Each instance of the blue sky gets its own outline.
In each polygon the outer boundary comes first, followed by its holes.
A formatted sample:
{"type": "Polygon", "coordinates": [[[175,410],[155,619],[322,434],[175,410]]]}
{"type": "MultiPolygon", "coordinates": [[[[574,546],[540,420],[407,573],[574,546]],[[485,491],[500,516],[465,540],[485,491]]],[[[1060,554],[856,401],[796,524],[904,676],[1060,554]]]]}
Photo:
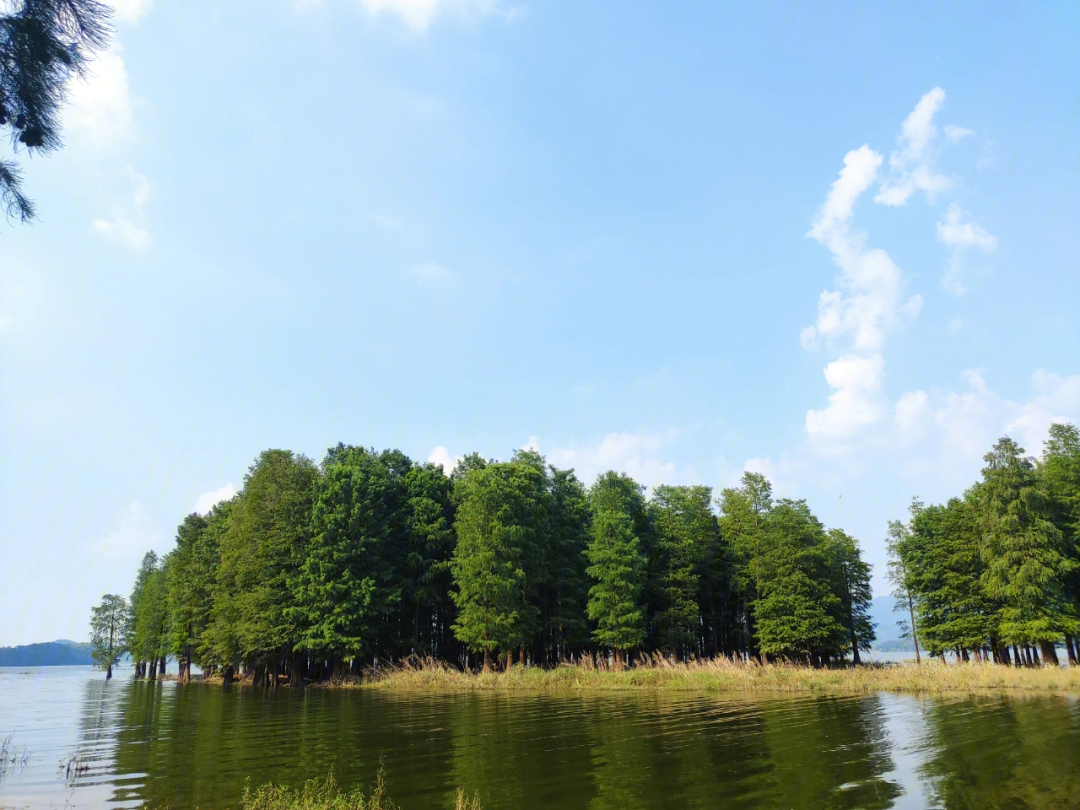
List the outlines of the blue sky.
{"type": "Polygon", "coordinates": [[[260,450],[284,446],[317,458],[340,440],[447,462],[470,451],[501,458],[528,444],[589,480],[611,467],[647,483],[735,484],[745,468],[767,472],[780,495],[806,498],[824,522],[855,534],[881,574],[886,520],[902,516],[913,494],[934,502],[959,493],[978,476],[982,453],[1005,432],[1037,454],[1051,419],[1080,419],[1080,173],[1079,8],[1074,4],[647,4],[456,0],[276,0],[225,3],[128,1],[118,5],[116,43],[70,100],[63,152],[23,163],[41,221],[0,231],[0,645],[86,635],[89,607],[108,591],[127,593],[142,553],[168,550],[181,517],[233,491],[260,450]]]}

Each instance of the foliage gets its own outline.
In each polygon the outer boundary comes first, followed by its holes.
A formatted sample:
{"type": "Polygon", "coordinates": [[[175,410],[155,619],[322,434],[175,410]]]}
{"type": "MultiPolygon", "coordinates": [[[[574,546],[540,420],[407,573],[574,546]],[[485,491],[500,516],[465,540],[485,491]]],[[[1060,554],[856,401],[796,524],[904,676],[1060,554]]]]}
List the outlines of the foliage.
{"type": "Polygon", "coordinates": [[[106,668],[108,679],[112,674],[112,668],[127,649],[127,634],[130,623],[130,608],[126,600],[121,596],[113,594],[106,594],[99,605],[91,609],[91,656],[96,666],[106,668]]]}
{"type": "MultiPolygon", "coordinates": [[[[95,0],[23,0],[8,14],[0,16],[0,127],[8,126],[13,149],[34,154],[52,152],[60,147],[60,110],[71,80],[87,78],[93,53],[106,49],[110,38],[109,20],[111,8],[95,0]]],[[[33,203],[23,194],[19,169],[14,162],[0,160],[0,202],[8,216],[24,222],[35,216],[33,203]]]]}

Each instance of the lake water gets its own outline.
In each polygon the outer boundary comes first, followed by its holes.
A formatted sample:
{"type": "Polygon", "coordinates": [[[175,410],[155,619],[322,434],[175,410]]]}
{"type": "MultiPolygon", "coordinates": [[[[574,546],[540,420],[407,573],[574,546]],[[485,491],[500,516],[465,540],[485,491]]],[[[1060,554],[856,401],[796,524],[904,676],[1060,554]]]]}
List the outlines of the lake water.
{"type": "Polygon", "coordinates": [[[391,796],[403,810],[450,807],[458,785],[480,793],[485,810],[548,808],[1080,808],[1080,702],[1074,697],[936,699],[883,694],[863,697],[740,697],[694,694],[395,694],[317,689],[267,691],[249,688],[132,682],[127,668],[110,682],[88,668],[0,669],[0,740],[10,734],[20,760],[0,774],[0,807],[170,807],[174,809],[236,807],[248,778],[254,786],[270,780],[295,784],[333,771],[342,785],[371,784],[382,759],[391,796]],[[78,773],[64,767],[77,754],[78,773]]]}

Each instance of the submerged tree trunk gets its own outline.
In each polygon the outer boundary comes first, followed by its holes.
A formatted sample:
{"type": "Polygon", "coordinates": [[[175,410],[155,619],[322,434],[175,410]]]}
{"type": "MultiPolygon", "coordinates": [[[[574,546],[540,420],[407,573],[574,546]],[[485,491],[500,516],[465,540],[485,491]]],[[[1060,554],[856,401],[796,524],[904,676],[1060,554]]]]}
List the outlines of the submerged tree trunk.
{"type": "Polygon", "coordinates": [[[111,679],[113,675],[112,668],[112,663],[110,662],[107,666],[106,680],[107,680],[111,679]]]}
{"type": "Polygon", "coordinates": [[[229,665],[224,668],[223,675],[223,686],[229,686],[233,682],[234,676],[234,667],[231,665],[229,665]]]}
{"type": "Polygon", "coordinates": [[[151,663],[149,674],[149,680],[153,681],[157,679],[157,659],[155,656],[151,663]]]}

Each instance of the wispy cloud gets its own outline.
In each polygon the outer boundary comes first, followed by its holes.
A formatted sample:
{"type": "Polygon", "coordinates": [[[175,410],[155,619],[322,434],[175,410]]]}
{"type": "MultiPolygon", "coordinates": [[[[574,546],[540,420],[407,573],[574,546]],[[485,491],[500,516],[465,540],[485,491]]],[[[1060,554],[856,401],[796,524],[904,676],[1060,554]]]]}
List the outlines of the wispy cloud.
{"type": "Polygon", "coordinates": [[[150,234],[141,224],[145,219],[145,207],[150,198],[152,191],[151,185],[145,176],[137,172],[130,165],[125,168],[125,173],[133,186],[129,203],[119,207],[110,220],[94,220],[93,225],[95,230],[110,239],[132,249],[141,250],[146,248],[150,241],[150,234]]]}
{"type": "Polygon", "coordinates": [[[890,206],[904,205],[915,190],[923,190],[932,201],[935,195],[951,187],[951,180],[933,170],[928,147],[938,134],[933,118],[944,103],[946,96],[942,88],[936,87],[924,95],[903,123],[898,138],[898,149],[891,153],[889,161],[890,175],[882,185],[874,201],[890,206]]]}
{"type": "Polygon", "coordinates": [[[72,83],[68,106],[64,113],[65,128],[72,133],[76,142],[84,142],[96,149],[107,149],[115,147],[128,137],[133,121],[132,103],[127,70],[119,43],[115,43],[110,50],[99,55],[90,67],[90,76],[85,80],[77,80],[72,83]]]}
{"type": "Polygon", "coordinates": [[[160,538],[154,527],[148,512],[138,501],[132,501],[116,520],[110,532],[96,544],[96,550],[104,556],[115,558],[143,553],[151,549],[156,541],[160,538]]]}
{"type": "MultiPolygon", "coordinates": [[[[514,17],[516,13],[501,0],[361,0],[361,5],[371,17],[387,16],[396,18],[410,30],[416,33],[424,33],[441,17],[467,22],[472,22],[490,16],[514,17]]],[[[293,0],[293,5],[299,12],[324,6],[324,0],[293,0]]]]}
{"type": "Polygon", "coordinates": [[[192,511],[201,515],[207,514],[212,510],[214,506],[223,501],[229,500],[237,494],[237,491],[231,483],[227,483],[222,487],[218,489],[200,494],[193,505],[192,511]]]}
{"type": "Polygon", "coordinates": [[[938,239],[951,249],[946,271],[942,278],[942,287],[955,295],[961,295],[967,290],[963,282],[964,255],[973,249],[988,253],[997,249],[998,239],[974,221],[965,221],[964,211],[955,202],[947,209],[944,221],[939,221],[936,226],[938,239]]]}
{"type": "Polygon", "coordinates": [[[115,18],[121,22],[130,23],[137,23],[153,6],[153,0],[113,0],[112,4],[115,12],[115,18]]]}

